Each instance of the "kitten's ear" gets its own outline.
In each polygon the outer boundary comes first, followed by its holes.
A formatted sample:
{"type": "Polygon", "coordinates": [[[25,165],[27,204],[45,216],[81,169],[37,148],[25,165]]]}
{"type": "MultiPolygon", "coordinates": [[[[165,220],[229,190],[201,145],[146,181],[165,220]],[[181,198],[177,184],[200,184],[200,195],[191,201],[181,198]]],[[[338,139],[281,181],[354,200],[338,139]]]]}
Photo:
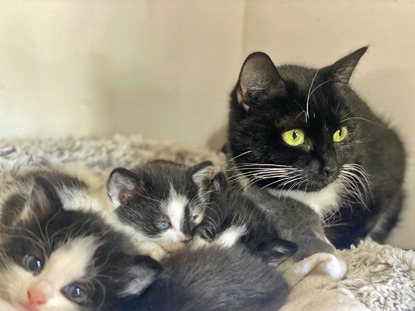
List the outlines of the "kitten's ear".
{"type": "Polygon", "coordinates": [[[363,47],[346,56],[339,60],[329,67],[330,73],[330,79],[334,82],[340,84],[348,84],[351,76],[356,66],[363,54],[367,51],[368,47],[363,47]]]}
{"type": "Polygon", "coordinates": [[[215,191],[216,192],[221,192],[225,191],[228,187],[228,183],[225,175],[224,172],[220,171],[214,177],[211,182],[211,190],[215,191]]]}
{"type": "Polygon", "coordinates": [[[194,183],[199,187],[203,186],[205,180],[209,179],[209,174],[213,166],[213,162],[209,161],[204,161],[195,165],[189,169],[189,173],[188,173],[191,177],[194,183]]]}
{"type": "Polygon", "coordinates": [[[123,271],[123,276],[117,277],[119,284],[120,288],[117,292],[118,297],[124,297],[132,295],[138,295],[156,280],[156,279],[162,271],[163,269],[160,263],[148,256],[138,255],[134,257],[133,261],[129,263],[125,263],[122,265],[123,271]]]}
{"type": "Polygon", "coordinates": [[[107,191],[115,208],[125,204],[138,192],[139,188],[139,182],[136,177],[134,173],[127,169],[123,168],[117,168],[112,171],[108,180],[107,187],[107,191]]]}
{"type": "Polygon", "coordinates": [[[35,216],[39,219],[46,217],[52,213],[57,211],[58,209],[62,208],[62,204],[58,194],[57,193],[52,184],[48,182],[45,178],[41,177],[36,177],[34,185],[29,197],[29,201],[30,213],[35,216]]]}
{"type": "Polygon", "coordinates": [[[256,255],[260,256],[265,262],[269,262],[278,263],[282,262],[293,255],[298,249],[297,244],[277,237],[274,237],[260,243],[257,247],[256,251],[256,255]]]}
{"type": "Polygon", "coordinates": [[[245,110],[249,110],[251,104],[257,100],[264,100],[276,96],[283,96],[285,93],[285,85],[270,57],[266,54],[261,52],[256,52],[249,55],[242,66],[236,91],[238,103],[242,105],[245,110]]]}

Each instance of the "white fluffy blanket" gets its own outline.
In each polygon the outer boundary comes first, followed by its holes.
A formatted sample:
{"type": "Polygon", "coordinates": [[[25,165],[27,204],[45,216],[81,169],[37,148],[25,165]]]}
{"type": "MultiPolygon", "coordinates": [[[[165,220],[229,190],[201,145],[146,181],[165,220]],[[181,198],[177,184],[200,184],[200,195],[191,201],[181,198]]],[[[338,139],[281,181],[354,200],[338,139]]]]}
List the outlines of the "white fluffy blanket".
{"type": "MultiPolygon", "coordinates": [[[[335,256],[327,254],[316,254],[290,267],[285,274],[288,282],[292,287],[292,292],[283,310],[310,310],[415,310],[415,252],[402,250],[388,245],[380,245],[371,241],[366,241],[349,250],[335,252],[335,256]]],[[[146,140],[139,136],[122,136],[118,135],[111,139],[80,139],[40,140],[31,139],[23,140],[0,140],[0,174],[16,172],[37,167],[47,167],[74,166],[78,168],[86,168],[101,180],[105,180],[110,170],[118,166],[130,167],[157,158],[171,160],[191,165],[204,160],[211,160],[221,168],[225,168],[225,156],[221,153],[170,142],[161,142],[146,140]]]]}

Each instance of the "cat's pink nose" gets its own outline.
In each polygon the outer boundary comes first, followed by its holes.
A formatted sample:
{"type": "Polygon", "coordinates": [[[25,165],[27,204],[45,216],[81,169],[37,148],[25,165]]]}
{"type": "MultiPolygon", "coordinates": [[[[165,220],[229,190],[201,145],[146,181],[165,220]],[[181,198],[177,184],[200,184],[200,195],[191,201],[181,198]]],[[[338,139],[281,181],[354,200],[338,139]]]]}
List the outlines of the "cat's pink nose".
{"type": "Polygon", "coordinates": [[[36,305],[42,305],[46,303],[47,299],[46,295],[40,290],[36,289],[38,288],[33,288],[28,290],[27,294],[29,302],[29,305],[33,306],[36,305]]]}

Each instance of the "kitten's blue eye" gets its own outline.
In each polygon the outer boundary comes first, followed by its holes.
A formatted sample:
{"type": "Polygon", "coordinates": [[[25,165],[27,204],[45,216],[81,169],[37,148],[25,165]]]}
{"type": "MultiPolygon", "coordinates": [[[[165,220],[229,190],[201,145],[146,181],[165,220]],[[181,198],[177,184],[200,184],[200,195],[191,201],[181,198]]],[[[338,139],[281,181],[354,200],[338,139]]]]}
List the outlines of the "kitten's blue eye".
{"type": "Polygon", "coordinates": [[[171,223],[167,221],[161,221],[157,223],[158,227],[159,227],[164,230],[169,229],[171,227],[171,223]]]}
{"type": "Polygon", "coordinates": [[[35,256],[31,255],[30,255],[25,258],[25,265],[27,269],[33,272],[37,272],[41,271],[43,267],[43,263],[40,259],[35,256]]]}
{"type": "Polygon", "coordinates": [[[83,289],[76,285],[72,284],[70,284],[64,288],[64,292],[65,292],[67,297],[72,300],[76,302],[80,302],[84,301],[87,297],[87,296],[83,289]]]}

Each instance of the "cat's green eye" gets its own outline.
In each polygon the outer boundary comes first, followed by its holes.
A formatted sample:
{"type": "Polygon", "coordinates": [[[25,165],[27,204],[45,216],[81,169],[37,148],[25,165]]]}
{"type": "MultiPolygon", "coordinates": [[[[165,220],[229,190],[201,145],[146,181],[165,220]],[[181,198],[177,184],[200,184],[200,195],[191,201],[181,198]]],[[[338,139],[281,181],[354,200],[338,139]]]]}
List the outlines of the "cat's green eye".
{"type": "Polygon", "coordinates": [[[335,142],[339,142],[343,141],[346,137],[348,133],[347,127],[343,126],[335,132],[333,136],[333,141],[335,142]]]}
{"type": "Polygon", "coordinates": [[[293,129],[283,133],[283,139],[288,145],[293,146],[297,146],[301,145],[304,141],[305,137],[304,131],[300,129],[293,129]]]}

